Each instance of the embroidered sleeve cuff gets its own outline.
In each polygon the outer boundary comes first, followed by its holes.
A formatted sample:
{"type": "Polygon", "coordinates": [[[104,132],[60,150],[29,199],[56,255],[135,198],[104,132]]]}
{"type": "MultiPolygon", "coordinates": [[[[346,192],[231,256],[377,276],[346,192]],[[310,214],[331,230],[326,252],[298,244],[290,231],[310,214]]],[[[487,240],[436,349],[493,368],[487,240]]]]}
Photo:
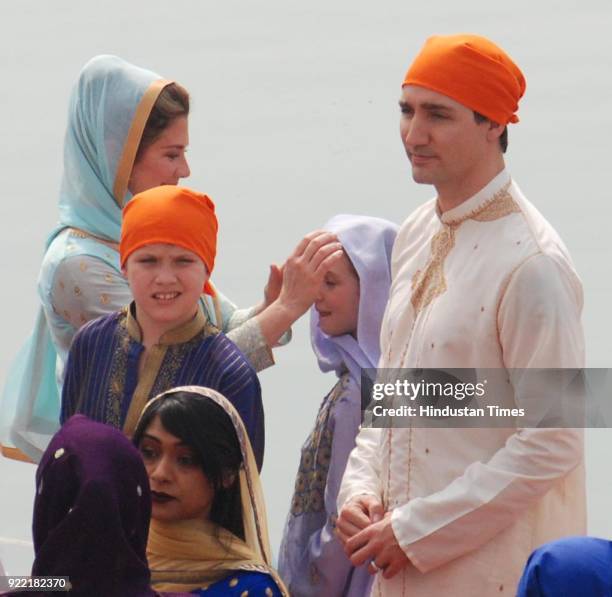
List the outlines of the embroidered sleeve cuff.
{"type": "Polygon", "coordinates": [[[253,367],[257,372],[261,371],[273,365],[274,361],[273,355],[271,349],[267,346],[259,325],[255,319],[247,319],[244,323],[228,332],[226,336],[237,345],[247,358],[253,367]]]}

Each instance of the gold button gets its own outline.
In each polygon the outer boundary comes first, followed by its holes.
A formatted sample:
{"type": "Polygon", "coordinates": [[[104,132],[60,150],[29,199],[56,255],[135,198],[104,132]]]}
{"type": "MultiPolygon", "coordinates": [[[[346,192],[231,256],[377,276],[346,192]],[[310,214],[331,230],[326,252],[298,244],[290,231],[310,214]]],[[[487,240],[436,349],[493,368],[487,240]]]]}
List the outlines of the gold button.
{"type": "Polygon", "coordinates": [[[237,586],[238,582],[239,582],[237,578],[234,578],[229,581],[229,586],[233,588],[233,587],[237,586]]]}
{"type": "Polygon", "coordinates": [[[60,448],[55,451],[54,456],[55,459],[59,459],[65,452],[64,448],[60,448]]]}
{"type": "Polygon", "coordinates": [[[248,590],[246,590],[241,593],[240,597],[248,597],[249,593],[248,590]]]}
{"type": "Polygon", "coordinates": [[[267,587],[265,591],[266,596],[268,597],[272,597],[273,595],[273,590],[269,587],[267,587]]]}

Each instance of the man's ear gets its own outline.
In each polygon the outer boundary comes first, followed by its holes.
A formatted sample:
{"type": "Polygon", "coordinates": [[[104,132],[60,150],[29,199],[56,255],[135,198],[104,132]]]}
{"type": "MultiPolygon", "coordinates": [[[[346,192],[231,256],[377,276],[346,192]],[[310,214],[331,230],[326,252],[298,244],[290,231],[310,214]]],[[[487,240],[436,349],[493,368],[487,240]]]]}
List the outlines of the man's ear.
{"type": "Polygon", "coordinates": [[[488,128],[487,133],[487,139],[490,141],[497,141],[506,129],[506,125],[503,125],[489,120],[487,124],[488,128]]]}

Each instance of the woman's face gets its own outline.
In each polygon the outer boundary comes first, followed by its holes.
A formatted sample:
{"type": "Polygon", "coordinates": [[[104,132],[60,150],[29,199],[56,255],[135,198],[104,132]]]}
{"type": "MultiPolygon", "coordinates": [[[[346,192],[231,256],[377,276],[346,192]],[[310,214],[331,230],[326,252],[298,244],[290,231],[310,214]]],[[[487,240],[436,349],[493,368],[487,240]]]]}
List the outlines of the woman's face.
{"type": "Polygon", "coordinates": [[[148,147],[144,150],[135,163],[132,170],[128,187],[133,195],[161,185],[177,185],[180,179],[190,176],[190,171],[185,154],[189,142],[188,129],[188,121],[186,116],[182,116],[175,119],[165,128],[160,136],[148,147]]]}
{"type": "Polygon", "coordinates": [[[205,475],[192,449],[175,436],[166,431],[161,422],[160,417],[156,416],[143,434],[139,444],[139,448],[147,471],[151,488],[152,506],[152,518],[160,521],[169,522],[194,519],[208,519],[214,496],[214,489],[205,475]]]}
{"type": "Polygon", "coordinates": [[[314,304],[319,316],[319,327],[325,333],[331,336],[350,334],[356,337],[358,321],[360,288],[359,280],[348,258],[345,253],[325,275],[314,304]]]}

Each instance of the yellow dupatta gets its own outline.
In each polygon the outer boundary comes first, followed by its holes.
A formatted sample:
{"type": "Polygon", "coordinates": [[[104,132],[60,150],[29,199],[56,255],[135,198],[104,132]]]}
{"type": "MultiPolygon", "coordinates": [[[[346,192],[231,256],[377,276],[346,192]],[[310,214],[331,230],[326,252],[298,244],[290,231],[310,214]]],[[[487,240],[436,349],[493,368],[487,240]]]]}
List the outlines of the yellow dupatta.
{"type": "Polygon", "coordinates": [[[284,596],[288,593],[276,571],[272,567],[265,506],[261,484],[251,445],[242,420],[233,405],[221,394],[214,390],[198,386],[182,386],[167,391],[154,398],[149,404],[175,392],[181,391],[199,394],[210,399],[223,408],[233,423],[240,445],[243,461],[239,474],[240,490],[245,541],[212,522],[201,520],[189,520],[170,523],[151,520],[147,552],[154,588],[160,591],[189,591],[207,586],[228,576],[231,572],[241,570],[267,573],[272,577],[284,596]]]}

